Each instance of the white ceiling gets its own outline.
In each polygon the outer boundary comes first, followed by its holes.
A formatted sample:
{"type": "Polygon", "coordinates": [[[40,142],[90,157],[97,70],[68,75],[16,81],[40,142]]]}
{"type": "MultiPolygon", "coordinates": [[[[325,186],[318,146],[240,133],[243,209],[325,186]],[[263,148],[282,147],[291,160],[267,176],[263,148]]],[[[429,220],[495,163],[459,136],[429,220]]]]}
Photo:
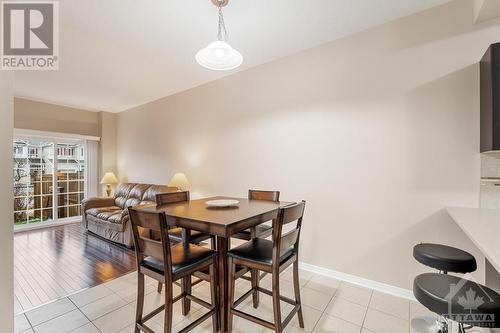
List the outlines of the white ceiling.
{"type": "MultiPolygon", "coordinates": [[[[216,38],[217,22],[217,11],[209,0],[60,0],[60,63],[58,71],[20,71],[15,73],[15,91],[17,96],[87,109],[117,112],[182,91],[232,73],[213,72],[200,67],[194,60],[195,53],[216,38]]],[[[308,48],[450,1],[443,0],[231,0],[224,12],[231,45],[239,50],[244,56],[244,63],[240,71],[308,48]]]]}

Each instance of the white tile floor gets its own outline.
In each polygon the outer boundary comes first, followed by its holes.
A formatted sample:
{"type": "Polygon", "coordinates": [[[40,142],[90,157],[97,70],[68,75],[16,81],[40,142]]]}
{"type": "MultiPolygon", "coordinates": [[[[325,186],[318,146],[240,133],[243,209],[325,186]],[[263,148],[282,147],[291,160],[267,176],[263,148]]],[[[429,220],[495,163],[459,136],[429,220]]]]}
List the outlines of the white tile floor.
{"type": "MultiPolygon", "coordinates": [[[[290,333],[309,332],[318,333],[323,332],[356,333],[405,333],[410,332],[409,319],[414,316],[428,313],[426,309],[414,302],[318,275],[305,271],[300,271],[301,291],[305,323],[305,329],[300,329],[295,317],[285,331],[290,333]]],[[[120,278],[16,316],[16,332],[57,333],[71,332],[76,333],[129,333],[134,332],[133,326],[135,314],[136,284],[136,272],[120,278]]],[[[251,298],[240,306],[243,310],[273,322],[271,297],[261,294],[261,305],[256,311],[251,305],[251,298]]],[[[180,301],[174,305],[174,332],[184,327],[188,323],[202,315],[204,310],[196,304],[192,305],[192,313],[187,317],[182,317],[180,310],[180,301]]],[[[145,311],[148,312],[162,304],[163,296],[156,291],[156,282],[148,278],[145,311]]],[[[239,318],[235,318],[233,332],[238,333],[267,332],[271,331],[239,318]]],[[[282,274],[281,279],[282,294],[293,297],[292,275],[289,270],[282,274]]],[[[209,301],[209,290],[206,282],[195,286],[194,294],[209,301]]],[[[162,332],[163,311],[147,323],[157,332],[162,332]]],[[[212,332],[210,319],[192,332],[212,332]]],[[[249,287],[247,281],[239,280],[237,284],[237,293],[241,295],[249,287]]],[[[270,288],[270,280],[268,276],[261,282],[265,288],[270,288]]],[[[282,303],[283,313],[288,313],[292,306],[282,303]]]]}

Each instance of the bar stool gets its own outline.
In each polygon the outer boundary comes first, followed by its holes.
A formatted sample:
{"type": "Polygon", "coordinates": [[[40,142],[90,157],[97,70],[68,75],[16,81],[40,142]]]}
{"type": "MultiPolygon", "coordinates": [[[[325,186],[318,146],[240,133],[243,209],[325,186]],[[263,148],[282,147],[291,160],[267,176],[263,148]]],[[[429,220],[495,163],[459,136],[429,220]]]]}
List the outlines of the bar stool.
{"type": "MultiPolygon", "coordinates": [[[[465,333],[465,325],[472,327],[477,327],[496,328],[500,327],[500,295],[491,289],[487,287],[459,277],[450,275],[434,273],[425,273],[417,276],[414,280],[413,289],[414,295],[419,302],[431,311],[443,317],[456,322],[459,324],[459,333],[465,333]]],[[[443,326],[435,328],[434,332],[441,332],[445,333],[449,331],[446,321],[443,326]]],[[[431,332],[431,330],[427,330],[423,332],[431,332]]]]}
{"type": "MultiPolygon", "coordinates": [[[[156,199],[157,205],[160,205],[185,201],[190,201],[190,191],[180,191],[178,192],[173,192],[161,193],[156,195],[156,199]]],[[[189,238],[191,243],[195,244],[199,244],[209,239],[211,240],[212,249],[215,249],[215,237],[209,234],[208,234],[193,230],[192,229],[189,238]]],[[[169,237],[173,243],[177,243],[182,242],[182,238],[183,228],[175,227],[173,228],[169,228],[169,237]]]]}
{"type": "MultiPolygon", "coordinates": [[[[272,235],[272,226],[267,224],[262,223],[252,228],[246,229],[235,234],[231,237],[234,238],[248,241],[254,238],[266,238],[272,235]]],[[[254,190],[250,189],[248,192],[248,200],[262,200],[266,201],[279,202],[280,195],[280,191],[258,190],[254,190]]],[[[252,276],[248,277],[244,275],[240,278],[250,281],[252,288],[255,288],[253,295],[253,307],[258,309],[259,303],[259,294],[257,290],[260,281],[267,273],[260,274],[258,270],[253,269],[249,271],[252,276]]]]}
{"type": "MultiPolygon", "coordinates": [[[[243,230],[239,232],[231,237],[243,240],[250,240],[255,237],[266,238],[272,234],[272,226],[264,224],[260,224],[255,227],[243,230]]],[[[274,191],[254,190],[250,189],[248,192],[248,200],[260,200],[278,202],[280,195],[280,191],[274,191]]]]}
{"type": "Polygon", "coordinates": [[[298,262],[298,254],[300,233],[305,205],[305,201],[300,202],[280,209],[277,218],[273,220],[273,232],[272,241],[260,238],[255,238],[233,249],[228,252],[229,280],[228,292],[229,296],[228,305],[228,333],[232,332],[233,314],[280,333],[297,313],[299,326],[304,329],[304,324],[300,294],[298,262]],[[235,279],[241,276],[235,271],[237,266],[241,266],[266,272],[272,274],[272,291],[259,287],[253,287],[235,302],[234,297],[235,279]],[[274,323],[267,321],[236,309],[236,307],[252,294],[255,290],[273,297],[273,305],[274,323]],[[293,263],[293,281],[295,296],[295,301],[280,294],[280,287],[279,274],[293,263]],[[292,310],[282,322],[281,317],[280,300],[288,303],[293,306],[292,310]],[[291,231],[283,233],[283,226],[293,222],[297,222],[291,231]]]}
{"type": "Polygon", "coordinates": [[[138,278],[138,291],[135,324],[135,333],[142,331],[150,333],[154,332],[144,323],[165,309],[164,322],[164,333],[172,333],[173,303],[181,299],[188,299],[197,303],[209,310],[209,311],[179,332],[189,332],[204,321],[212,317],[213,329],[214,333],[218,332],[218,311],[216,270],[217,260],[217,254],[214,250],[191,244],[177,244],[171,247],[168,233],[166,216],[161,213],[152,213],[128,208],[136,255],[138,278]],[[173,297],[173,283],[179,279],[191,278],[191,274],[209,282],[211,291],[211,304],[200,299],[183,289],[179,296],[173,297]],[[145,291],[145,275],[165,284],[165,304],[147,314],[143,316],[145,291]],[[144,237],[139,234],[139,227],[153,230],[160,234],[160,241],[150,238],[144,237]],[[202,272],[208,269],[208,275],[202,272]]]}
{"type": "MultiPolygon", "coordinates": [[[[426,243],[422,243],[414,246],[413,255],[416,260],[422,264],[436,269],[441,273],[445,275],[449,272],[458,273],[469,273],[475,271],[477,268],[477,264],[474,256],[467,252],[460,249],[440,244],[426,243]]],[[[437,332],[446,326],[446,321],[428,317],[418,317],[412,319],[411,326],[415,331],[430,332],[437,332]]]]}
{"type": "MultiPolygon", "coordinates": [[[[161,205],[186,201],[190,200],[190,191],[179,191],[177,192],[173,192],[161,193],[156,195],[156,201],[157,205],[161,205]]],[[[189,243],[198,245],[203,242],[209,239],[211,240],[211,246],[214,251],[215,249],[215,236],[197,231],[191,229],[190,235],[188,235],[189,243]]],[[[168,227],[168,233],[171,243],[176,244],[182,242],[184,229],[177,227],[168,227]]],[[[192,282],[190,277],[187,277],[182,280],[182,283],[176,282],[176,284],[180,286],[184,290],[189,293],[191,292],[193,286],[204,281],[201,279],[192,282]]],[[[183,315],[187,315],[190,310],[190,299],[183,299],[183,315]]],[[[162,283],[158,282],[157,292],[161,294],[162,288],[162,283]]],[[[160,239],[157,231],[155,239],[160,239]]]]}
{"type": "Polygon", "coordinates": [[[413,255],[416,260],[424,265],[434,268],[445,274],[449,272],[459,273],[463,274],[473,272],[477,269],[476,261],[473,255],[463,250],[445,245],[429,243],[422,243],[415,246],[413,250],[413,255]]]}

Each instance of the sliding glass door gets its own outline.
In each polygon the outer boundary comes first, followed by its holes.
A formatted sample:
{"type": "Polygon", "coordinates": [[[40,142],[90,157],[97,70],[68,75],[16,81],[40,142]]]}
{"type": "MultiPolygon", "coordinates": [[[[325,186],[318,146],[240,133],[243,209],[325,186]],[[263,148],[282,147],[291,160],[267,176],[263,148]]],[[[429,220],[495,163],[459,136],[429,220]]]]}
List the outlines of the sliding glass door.
{"type": "Polygon", "coordinates": [[[14,225],[22,225],[60,220],[81,215],[81,204],[86,192],[86,179],[85,175],[86,167],[85,142],[63,142],[59,140],[28,138],[16,138],[13,143],[14,147],[13,166],[14,196],[14,225]]]}
{"type": "Polygon", "coordinates": [[[69,144],[57,143],[57,172],[58,208],[58,219],[67,218],[81,215],[81,203],[85,194],[85,163],[84,146],[81,144],[69,144]]]}
{"type": "Polygon", "coordinates": [[[14,186],[14,223],[19,225],[53,220],[53,183],[54,165],[53,144],[49,142],[38,141],[14,140],[14,164],[13,168],[14,186]]]}

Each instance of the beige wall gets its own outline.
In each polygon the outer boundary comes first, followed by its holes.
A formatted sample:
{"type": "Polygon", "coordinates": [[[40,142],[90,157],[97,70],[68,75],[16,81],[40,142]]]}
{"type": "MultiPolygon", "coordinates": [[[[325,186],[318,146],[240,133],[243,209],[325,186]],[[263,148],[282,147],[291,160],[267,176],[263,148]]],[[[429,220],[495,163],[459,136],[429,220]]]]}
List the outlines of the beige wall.
{"type": "MultiPolygon", "coordinates": [[[[117,173],[116,160],[117,134],[117,114],[106,112],[99,112],[99,127],[100,131],[99,135],[101,138],[99,150],[99,159],[100,163],[99,168],[99,181],[105,172],[112,172],[117,173]]],[[[101,190],[99,193],[103,195],[105,194],[105,186],[101,186],[101,190]]]]}
{"type": "Polygon", "coordinates": [[[120,113],[118,117],[118,169],[122,178],[131,181],[166,183],[174,172],[185,171],[198,195],[220,194],[245,196],[248,188],[280,189],[284,200],[308,200],[303,228],[302,261],[409,289],[414,275],[425,270],[412,259],[412,246],[422,240],[451,244],[473,251],[482,265],[481,256],[445,212],[445,206],[477,205],[479,189],[479,74],[477,62],[489,44],[498,40],[500,35],[499,21],[491,21],[486,25],[473,26],[472,1],[459,0],[434,9],[236,74],[214,82],[120,113]]]}
{"type": "Polygon", "coordinates": [[[0,71],[0,113],[1,117],[0,128],[0,221],[3,221],[0,225],[0,321],[1,332],[13,332],[13,306],[14,302],[13,297],[13,212],[12,170],[12,145],[13,123],[13,86],[12,73],[5,71],[0,71]]]}
{"type": "Polygon", "coordinates": [[[34,130],[55,132],[76,134],[92,136],[99,136],[99,113],[52,104],[39,102],[21,98],[15,98],[14,103],[14,124],[15,128],[29,129],[34,130]]]}

